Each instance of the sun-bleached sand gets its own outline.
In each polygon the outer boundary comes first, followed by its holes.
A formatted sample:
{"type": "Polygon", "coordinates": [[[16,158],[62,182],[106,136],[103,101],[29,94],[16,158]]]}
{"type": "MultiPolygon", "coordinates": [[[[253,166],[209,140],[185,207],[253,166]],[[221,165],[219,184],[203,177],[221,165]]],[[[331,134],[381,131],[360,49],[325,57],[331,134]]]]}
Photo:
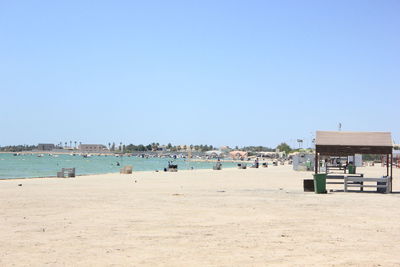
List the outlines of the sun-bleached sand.
{"type": "MultiPolygon", "coordinates": [[[[72,179],[35,179],[0,181],[0,266],[231,266],[269,266],[273,265],[308,266],[337,266],[341,265],[360,266],[400,266],[400,194],[352,193],[335,192],[324,195],[303,192],[302,178],[311,178],[311,172],[293,172],[290,165],[265,168],[241,170],[237,169],[181,171],[176,173],[152,172],[135,172],[131,175],[114,174],[83,176],[72,179]]],[[[385,169],[380,167],[365,167],[358,170],[370,176],[379,176],[385,173],[385,169]]],[[[394,192],[400,192],[400,169],[394,169],[394,192]]],[[[343,188],[339,186],[327,188],[343,188]]]]}

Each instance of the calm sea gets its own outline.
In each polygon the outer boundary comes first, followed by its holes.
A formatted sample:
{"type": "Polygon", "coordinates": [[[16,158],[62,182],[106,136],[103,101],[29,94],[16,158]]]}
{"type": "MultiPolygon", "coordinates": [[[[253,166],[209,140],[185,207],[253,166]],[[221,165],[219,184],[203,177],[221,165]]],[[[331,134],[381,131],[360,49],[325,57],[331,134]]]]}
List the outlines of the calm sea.
{"type": "MultiPolygon", "coordinates": [[[[158,170],[162,171],[168,164],[171,159],[165,158],[144,158],[134,157],[98,156],[94,156],[86,158],[78,155],[74,156],[65,154],[61,155],[53,156],[46,154],[42,157],[35,155],[24,155],[14,156],[12,153],[8,154],[0,154],[0,179],[26,178],[33,177],[45,177],[56,176],[56,173],[62,168],[76,168],[76,175],[95,174],[118,172],[121,167],[125,165],[132,165],[135,171],[153,171],[158,170]],[[116,166],[118,161],[121,166],[116,166]]],[[[206,162],[185,161],[184,159],[176,159],[173,163],[178,165],[178,170],[189,169],[211,169],[214,163],[206,162]]],[[[223,163],[223,168],[236,167],[236,163],[223,163]]]]}

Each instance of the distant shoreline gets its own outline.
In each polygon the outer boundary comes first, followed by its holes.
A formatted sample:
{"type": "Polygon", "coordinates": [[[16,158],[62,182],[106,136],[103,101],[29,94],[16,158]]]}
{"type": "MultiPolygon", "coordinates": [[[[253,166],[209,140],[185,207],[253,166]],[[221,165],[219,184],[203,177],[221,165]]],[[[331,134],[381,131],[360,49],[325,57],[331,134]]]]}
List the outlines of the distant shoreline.
{"type": "MultiPolygon", "coordinates": [[[[222,169],[227,168],[231,169],[236,168],[238,164],[245,164],[249,169],[254,162],[254,158],[248,160],[226,159],[219,159],[194,158],[190,159],[184,158],[176,158],[177,165],[183,164],[183,169],[179,169],[179,171],[185,171],[189,168],[191,163],[195,166],[202,163],[206,163],[210,166],[203,167],[199,166],[199,168],[196,167],[192,170],[209,169],[213,169],[213,165],[219,162],[222,164],[222,169]],[[188,163],[189,167],[186,167],[188,163]]],[[[0,155],[6,155],[11,159],[18,160],[19,157],[23,158],[25,156],[32,158],[40,154],[44,154],[44,162],[53,155],[67,155],[61,158],[68,157],[73,153],[60,152],[47,152],[31,151],[29,152],[0,152],[0,155]],[[12,157],[13,154],[19,154],[19,156],[12,157]]],[[[9,173],[3,175],[0,180],[14,180],[31,179],[54,178],[58,177],[52,173],[46,172],[41,175],[40,173],[33,173],[28,171],[24,173],[20,173],[16,175],[9,173]]],[[[114,172],[109,172],[110,170],[105,170],[101,168],[91,170],[89,173],[85,171],[76,175],[75,177],[93,175],[101,175],[114,174],[119,172],[119,169],[111,170],[114,172]]],[[[155,172],[153,171],[163,172],[164,168],[159,166],[155,168],[145,170],[141,167],[136,166],[140,170],[134,170],[134,173],[143,172],[155,172]]],[[[166,162],[169,161],[176,161],[172,157],[164,157],[150,156],[149,159],[158,159],[166,162]]],[[[89,153],[96,158],[99,156],[109,157],[110,160],[114,160],[114,154],[95,154],[89,153]]],[[[259,160],[260,169],[265,162],[271,165],[270,160],[259,160]]],[[[84,153],[74,153],[77,156],[72,158],[80,159],[84,153]]],[[[124,155],[120,160],[128,159],[128,155],[124,155]]],[[[121,168],[130,164],[126,163],[121,165],[121,168]]],[[[130,157],[133,159],[137,157],[137,155],[130,157]]],[[[116,156],[115,159],[119,161],[119,160],[116,156]]],[[[135,169],[135,164],[133,164],[134,168],[135,169]]]]}
{"type": "MultiPolygon", "coordinates": [[[[82,152],[77,151],[73,152],[66,152],[38,151],[34,151],[12,152],[6,152],[2,151],[0,154],[18,154],[23,155],[36,154],[40,154],[63,155],[68,155],[73,154],[77,155],[90,154],[94,156],[113,156],[115,155],[130,156],[133,154],[131,153],[123,153],[114,152],[104,153],[82,152]]],[[[257,158],[256,156],[249,156],[250,160],[227,159],[222,158],[218,161],[222,162],[237,163],[247,163],[251,162],[257,158]]],[[[200,162],[218,162],[217,158],[206,159],[198,158],[190,158],[192,159],[184,158],[179,158],[187,161],[200,162]]],[[[261,163],[266,162],[271,162],[275,159],[267,159],[259,158],[259,162],[261,163]]],[[[144,152],[142,153],[136,153],[139,154],[147,154],[144,152]]],[[[160,153],[159,155],[164,155],[160,153]]],[[[170,154],[172,153],[167,153],[170,154]]]]}
{"type": "MultiPolygon", "coordinates": [[[[76,175],[75,177],[67,177],[63,178],[55,176],[49,176],[31,177],[26,177],[8,178],[0,178],[0,181],[9,180],[18,180],[35,179],[49,179],[53,178],[60,179],[72,179],[77,178],[83,176],[103,175],[119,174],[118,173],[120,172],[111,172],[111,173],[85,174],[76,175]]],[[[148,172],[146,171],[136,171],[139,172],[148,172]]]]}
{"type": "Polygon", "coordinates": [[[69,155],[70,154],[83,154],[102,155],[108,155],[121,154],[117,152],[101,153],[84,152],[78,151],[25,151],[17,152],[1,151],[0,154],[18,154],[22,155],[35,154],[55,154],[60,155],[65,154],[69,155]]]}

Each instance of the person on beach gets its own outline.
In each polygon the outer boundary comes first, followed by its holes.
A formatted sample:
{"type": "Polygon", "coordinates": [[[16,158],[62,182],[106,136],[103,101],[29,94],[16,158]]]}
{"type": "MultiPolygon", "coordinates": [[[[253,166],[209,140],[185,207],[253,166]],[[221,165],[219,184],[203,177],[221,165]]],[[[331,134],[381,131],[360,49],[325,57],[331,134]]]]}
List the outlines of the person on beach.
{"type": "Polygon", "coordinates": [[[216,166],[217,171],[218,170],[220,170],[222,166],[222,162],[221,164],[220,159],[218,156],[216,166]]]}
{"type": "Polygon", "coordinates": [[[255,168],[259,168],[259,160],[257,157],[254,163],[255,168]]]}

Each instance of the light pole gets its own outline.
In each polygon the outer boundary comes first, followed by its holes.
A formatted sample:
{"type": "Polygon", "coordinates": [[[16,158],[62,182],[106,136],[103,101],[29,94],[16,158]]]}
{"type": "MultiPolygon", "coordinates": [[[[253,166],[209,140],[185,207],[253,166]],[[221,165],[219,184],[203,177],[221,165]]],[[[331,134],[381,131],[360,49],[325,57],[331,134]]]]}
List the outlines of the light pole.
{"type": "Polygon", "coordinates": [[[303,140],[301,139],[297,139],[297,141],[299,145],[299,149],[303,147],[302,146],[303,140]]]}

